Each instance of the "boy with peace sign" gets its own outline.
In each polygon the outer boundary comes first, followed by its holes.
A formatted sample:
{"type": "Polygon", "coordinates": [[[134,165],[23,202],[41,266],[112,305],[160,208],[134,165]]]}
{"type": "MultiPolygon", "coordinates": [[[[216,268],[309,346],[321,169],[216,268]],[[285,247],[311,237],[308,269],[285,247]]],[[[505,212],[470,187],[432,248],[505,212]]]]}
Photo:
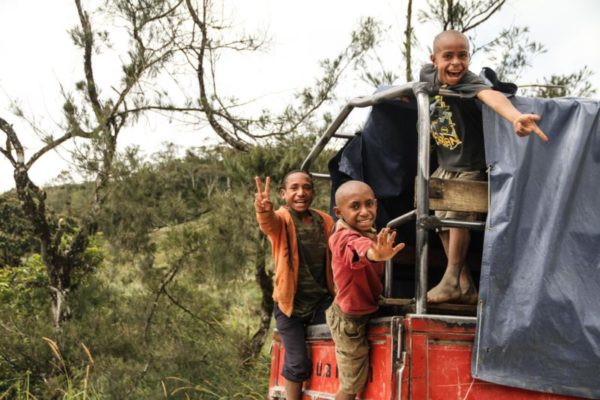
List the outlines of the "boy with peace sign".
{"type": "Polygon", "coordinates": [[[270,196],[270,177],[266,178],[264,185],[259,177],[255,177],[257,192],[255,196],[255,210],[260,229],[266,234],[271,242],[275,274],[273,298],[275,302],[274,314],[277,328],[285,349],[285,356],[282,374],[286,379],[286,399],[302,399],[302,383],[312,375],[312,363],[305,347],[305,330],[308,323],[324,323],[324,312],[330,305],[334,294],[330,252],[327,243],[334,226],[333,220],[328,214],[310,207],[314,197],[313,179],[305,171],[290,171],[282,180],[278,193],[286,204],[275,211],[270,196]]]}

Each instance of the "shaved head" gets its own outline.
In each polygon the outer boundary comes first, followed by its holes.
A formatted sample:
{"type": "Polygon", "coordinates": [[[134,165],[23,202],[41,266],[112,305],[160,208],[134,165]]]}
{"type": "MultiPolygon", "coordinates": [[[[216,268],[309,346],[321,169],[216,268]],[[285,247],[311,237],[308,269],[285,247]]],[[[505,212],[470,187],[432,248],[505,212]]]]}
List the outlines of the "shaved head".
{"type": "Polygon", "coordinates": [[[365,183],[360,181],[353,180],[343,183],[337,190],[335,196],[336,205],[333,209],[337,217],[345,222],[351,227],[361,232],[366,232],[371,230],[375,223],[377,208],[377,201],[370,186],[365,183]]]}
{"type": "Polygon", "coordinates": [[[434,53],[438,51],[441,43],[447,40],[460,40],[464,42],[466,46],[467,50],[469,50],[469,41],[467,37],[461,32],[454,30],[448,30],[440,33],[434,38],[433,45],[433,51],[434,53]]]}
{"type": "Polygon", "coordinates": [[[361,181],[352,180],[344,183],[336,190],[335,197],[335,201],[338,206],[349,196],[353,194],[360,193],[369,193],[374,198],[374,193],[369,185],[361,181]]]}

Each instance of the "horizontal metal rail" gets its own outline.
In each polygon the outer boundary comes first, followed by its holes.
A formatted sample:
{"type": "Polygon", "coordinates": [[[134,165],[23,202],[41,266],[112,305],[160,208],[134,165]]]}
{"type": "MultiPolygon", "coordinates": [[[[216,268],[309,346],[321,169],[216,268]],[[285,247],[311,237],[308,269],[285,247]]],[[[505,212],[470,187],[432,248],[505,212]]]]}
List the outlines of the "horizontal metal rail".
{"type": "Polygon", "coordinates": [[[443,227],[461,228],[465,228],[473,230],[485,230],[485,222],[479,222],[463,221],[457,220],[441,219],[440,222],[440,226],[443,227]]]}
{"type": "Polygon", "coordinates": [[[407,222],[416,218],[416,209],[395,218],[389,221],[386,225],[386,226],[390,228],[394,228],[399,226],[407,222]]]}
{"type": "Polygon", "coordinates": [[[333,137],[338,138],[348,139],[352,139],[356,137],[356,135],[350,134],[334,134],[333,137]]]}
{"type": "MultiPolygon", "coordinates": [[[[308,155],[301,165],[301,169],[308,172],[313,163],[320,154],[339,128],[347,118],[351,111],[355,108],[362,108],[371,106],[399,98],[403,96],[414,96],[413,88],[417,85],[424,85],[421,83],[412,82],[403,85],[390,87],[372,95],[359,97],[352,99],[344,106],[339,114],[326,130],[317,142],[313,147],[308,155]]],[[[310,174],[314,176],[315,173],[310,174]]]]}

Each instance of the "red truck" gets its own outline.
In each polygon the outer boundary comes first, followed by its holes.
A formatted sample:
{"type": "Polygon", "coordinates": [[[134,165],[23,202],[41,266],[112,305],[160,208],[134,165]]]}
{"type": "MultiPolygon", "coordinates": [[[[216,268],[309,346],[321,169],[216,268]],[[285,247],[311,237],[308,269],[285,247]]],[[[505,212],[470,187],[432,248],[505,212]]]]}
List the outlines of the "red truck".
{"type": "MultiPolygon", "coordinates": [[[[356,398],[374,400],[399,400],[458,399],[462,400],[523,399],[553,400],[577,398],[567,396],[500,385],[473,378],[472,371],[474,341],[478,327],[476,316],[482,303],[476,306],[446,304],[434,305],[425,303],[430,273],[443,270],[444,262],[443,250],[430,245],[433,235],[429,231],[438,226],[466,227],[475,230],[484,230],[485,223],[439,220],[429,214],[431,209],[454,209],[458,211],[471,211],[486,212],[489,203],[486,184],[456,190],[473,194],[470,199],[455,199],[456,192],[450,182],[437,181],[429,177],[430,149],[430,131],[429,110],[430,88],[421,83],[410,83],[405,85],[388,88],[373,95],[354,99],[348,103],[322,136],[305,160],[301,168],[309,172],[312,163],[333,137],[349,138],[335,133],[354,108],[369,107],[407,96],[411,97],[418,115],[417,169],[414,196],[415,209],[387,222],[387,226],[394,228],[413,222],[417,233],[415,241],[386,266],[384,297],[380,300],[384,313],[371,321],[368,336],[370,347],[370,368],[367,386],[356,398]],[[393,297],[395,281],[392,277],[393,270],[411,268],[411,264],[414,268],[413,282],[414,290],[412,298],[393,297]]],[[[304,400],[333,399],[338,388],[338,374],[333,343],[326,325],[315,325],[308,328],[307,343],[313,364],[312,377],[303,385],[304,400]]],[[[285,399],[285,381],[281,374],[285,350],[275,330],[271,350],[271,369],[268,399],[285,399]]],[[[482,255],[475,250],[468,256],[473,259],[470,265],[480,265],[482,255]]],[[[437,95],[461,96],[448,90],[440,89],[437,95]]],[[[328,179],[330,174],[310,172],[314,177],[328,179]]]]}

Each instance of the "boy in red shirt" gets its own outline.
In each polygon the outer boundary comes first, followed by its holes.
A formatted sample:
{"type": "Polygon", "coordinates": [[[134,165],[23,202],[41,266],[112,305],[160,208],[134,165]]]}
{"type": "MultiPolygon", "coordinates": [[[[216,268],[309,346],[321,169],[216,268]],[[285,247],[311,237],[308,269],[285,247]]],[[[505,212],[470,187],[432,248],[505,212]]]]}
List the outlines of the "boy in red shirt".
{"type": "Polygon", "coordinates": [[[384,261],[389,260],[404,247],[404,242],[394,246],[395,232],[390,233],[390,228],[384,228],[378,235],[373,227],[377,209],[377,202],[371,188],[365,183],[358,181],[348,181],[340,186],[336,192],[334,212],[338,218],[335,229],[329,240],[329,246],[332,252],[333,279],[336,287],[336,296],[332,305],[326,312],[327,323],[336,346],[336,359],[339,372],[340,387],[335,400],[353,400],[358,392],[362,390],[367,380],[369,348],[366,335],[367,324],[371,316],[378,308],[378,299],[382,292],[382,278],[384,270],[384,261]]]}

